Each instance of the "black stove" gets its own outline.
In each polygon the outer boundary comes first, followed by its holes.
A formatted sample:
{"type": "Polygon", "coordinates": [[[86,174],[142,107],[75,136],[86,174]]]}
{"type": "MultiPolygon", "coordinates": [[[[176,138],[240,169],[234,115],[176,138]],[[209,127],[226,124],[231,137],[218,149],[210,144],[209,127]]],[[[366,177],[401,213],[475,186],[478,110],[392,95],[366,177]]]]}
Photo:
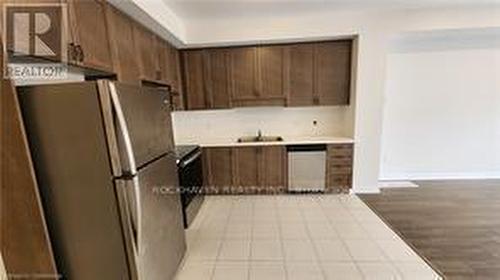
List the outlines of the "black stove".
{"type": "Polygon", "coordinates": [[[183,210],[184,222],[185,229],[187,228],[197,214],[204,199],[203,192],[203,171],[201,153],[200,147],[195,145],[180,145],[175,147],[175,151],[177,160],[179,183],[181,194],[181,202],[183,210]]]}
{"type": "Polygon", "coordinates": [[[177,160],[178,163],[184,158],[192,153],[197,151],[201,149],[200,148],[198,145],[176,145],[175,148],[175,153],[177,160]]]}

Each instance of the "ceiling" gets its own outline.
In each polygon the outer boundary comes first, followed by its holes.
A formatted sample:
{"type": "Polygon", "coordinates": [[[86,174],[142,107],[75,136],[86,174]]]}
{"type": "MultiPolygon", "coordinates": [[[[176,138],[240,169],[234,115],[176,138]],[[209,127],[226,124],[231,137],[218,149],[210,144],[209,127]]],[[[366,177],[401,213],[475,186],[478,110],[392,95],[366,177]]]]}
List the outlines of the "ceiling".
{"type": "Polygon", "coordinates": [[[206,18],[254,17],[258,16],[263,17],[267,15],[298,15],[315,13],[327,10],[340,11],[388,10],[399,9],[435,8],[452,7],[465,7],[469,6],[473,7],[489,5],[500,5],[500,0],[221,0],[163,0],[170,8],[174,13],[182,19],[193,20],[193,19],[206,18]]]}

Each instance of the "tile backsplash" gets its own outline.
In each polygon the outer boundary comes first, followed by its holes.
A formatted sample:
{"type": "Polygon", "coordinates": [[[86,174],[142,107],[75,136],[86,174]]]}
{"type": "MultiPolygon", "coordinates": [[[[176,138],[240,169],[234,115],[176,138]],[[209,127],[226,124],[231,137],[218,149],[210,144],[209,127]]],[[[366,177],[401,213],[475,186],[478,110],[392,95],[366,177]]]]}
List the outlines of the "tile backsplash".
{"type": "Polygon", "coordinates": [[[264,135],[277,135],[286,137],[301,136],[338,136],[350,137],[349,132],[352,131],[350,117],[351,116],[349,107],[341,106],[326,106],[324,107],[311,107],[291,108],[273,107],[241,108],[225,110],[191,111],[179,111],[173,113],[174,137],[177,143],[207,139],[236,139],[242,136],[256,135],[259,128],[264,135]]]}

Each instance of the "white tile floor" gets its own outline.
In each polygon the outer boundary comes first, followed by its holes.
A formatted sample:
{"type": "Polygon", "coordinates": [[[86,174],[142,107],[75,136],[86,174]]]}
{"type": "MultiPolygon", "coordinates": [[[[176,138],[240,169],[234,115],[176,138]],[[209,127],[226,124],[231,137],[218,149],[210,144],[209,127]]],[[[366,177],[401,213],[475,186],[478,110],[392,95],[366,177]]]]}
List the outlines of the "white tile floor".
{"type": "Polygon", "coordinates": [[[360,199],[353,195],[284,195],[280,196],[208,196],[197,217],[187,232],[188,251],[175,280],[247,280],[286,279],[290,280],[369,279],[441,279],[436,273],[371,211],[360,199]]]}

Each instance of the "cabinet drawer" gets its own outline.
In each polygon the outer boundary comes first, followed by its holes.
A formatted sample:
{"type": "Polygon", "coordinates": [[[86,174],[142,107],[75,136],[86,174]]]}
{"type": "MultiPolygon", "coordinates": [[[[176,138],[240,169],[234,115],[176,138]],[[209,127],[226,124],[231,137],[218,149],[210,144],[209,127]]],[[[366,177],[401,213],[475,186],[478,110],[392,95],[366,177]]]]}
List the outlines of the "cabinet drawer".
{"type": "Polygon", "coordinates": [[[352,164],[352,157],[350,156],[333,156],[329,158],[329,165],[334,166],[351,166],[352,164]]]}
{"type": "Polygon", "coordinates": [[[329,187],[351,187],[351,176],[349,175],[331,175],[328,181],[329,181],[328,184],[329,187]]]}
{"type": "Polygon", "coordinates": [[[347,143],[343,144],[331,144],[327,147],[330,149],[351,149],[353,148],[353,144],[351,143],[347,143]]]}
{"type": "Polygon", "coordinates": [[[352,168],[351,166],[335,165],[329,165],[329,173],[332,174],[343,174],[348,175],[352,174],[352,168]]]}
{"type": "Polygon", "coordinates": [[[352,147],[337,147],[329,149],[329,153],[330,157],[344,157],[348,156],[352,157],[353,153],[352,147]]]}

